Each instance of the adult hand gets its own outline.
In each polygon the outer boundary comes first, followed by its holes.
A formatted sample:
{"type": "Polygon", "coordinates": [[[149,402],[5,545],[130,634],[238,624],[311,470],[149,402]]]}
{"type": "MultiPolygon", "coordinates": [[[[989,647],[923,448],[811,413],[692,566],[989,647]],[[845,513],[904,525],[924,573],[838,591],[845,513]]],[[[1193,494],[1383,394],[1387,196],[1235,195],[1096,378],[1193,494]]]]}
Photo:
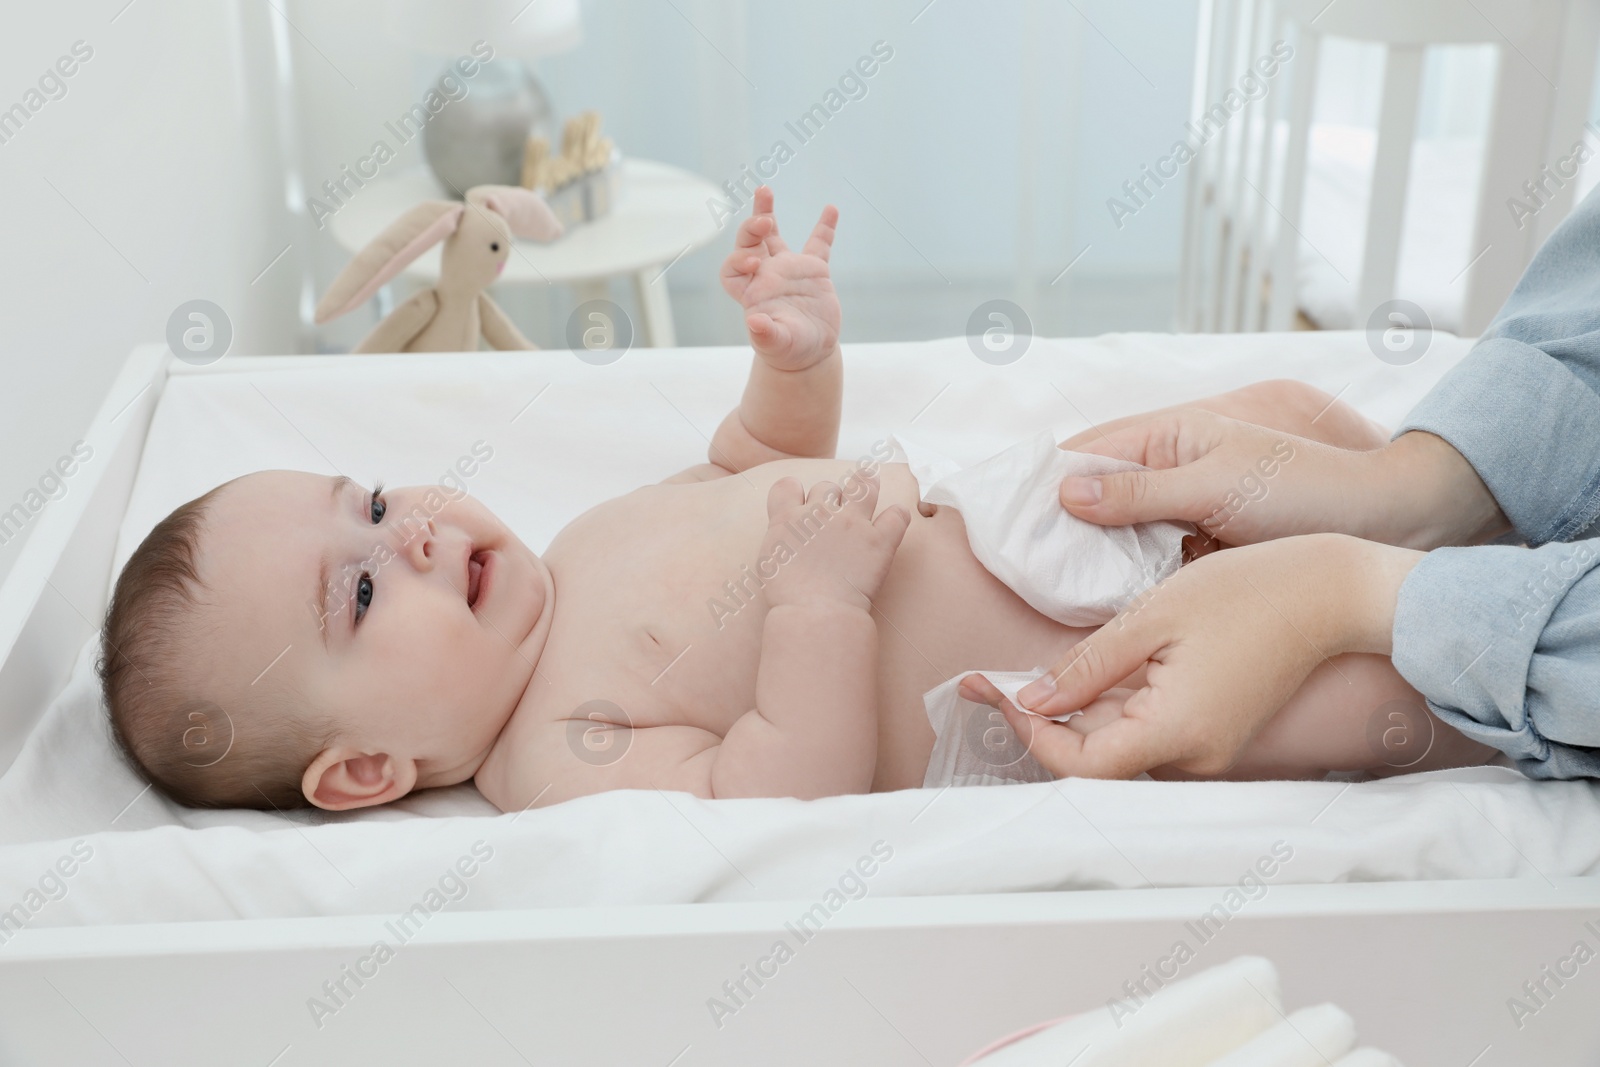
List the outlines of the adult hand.
{"type": "Polygon", "coordinates": [[[1075,516],[1107,526],[1166,519],[1188,520],[1225,545],[1243,545],[1305,533],[1336,532],[1396,545],[1424,548],[1481,541],[1505,528],[1504,516],[1471,465],[1443,439],[1416,430],[1370,452],[1344,449],[1195,408],[1176,408],[1104,432],[1088,431],[1062,446],[1140,463],[1152,471],[1064,479],[1059,493],[1063,506],[1075,516]]]}
{"type": "Polygon", "coordinates": [[[1120,714],[1088,733],[1026,715],[990,689],[963,688],[999,708],[1042,765],[1058,776],[1128,778],[1161,766],[1207,776],[1224,773],[1321,661],[1344,652],[1389,653],[1398,587],[1423,553],[1337,535],[1321,534],[1289,538],[1209,555],[1183,568],[1070,651],[1046,675],[1021,691],[1018,698],[1031,710],[1051,717],[1093,705],[1104,713],[1110,700],[1120,701],[1120,714]],[[1145,665],[1144,681],[1130,694],[1103,695],[1145,665]]]}

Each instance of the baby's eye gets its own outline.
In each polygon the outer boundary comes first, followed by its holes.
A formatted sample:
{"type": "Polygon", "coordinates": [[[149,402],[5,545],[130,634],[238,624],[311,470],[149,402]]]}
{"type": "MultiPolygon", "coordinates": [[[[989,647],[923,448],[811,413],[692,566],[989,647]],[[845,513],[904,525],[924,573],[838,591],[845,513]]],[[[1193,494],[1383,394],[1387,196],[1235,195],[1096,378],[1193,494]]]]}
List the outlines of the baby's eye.
{"type": "Polygon", "coordinates": [[[371,520],[374,525],[380,523],[386,512],[386,503],[382,497],[382,484],[380,483],[371,496],[370,508],[371,520]]]}
{"type": "Polygon", "coordinates": [[[491,252],[498,252],[500,248],[500,244],[497,242],[493,242],[491,245],[491,252]]]}
{"type": "Polygon", "coordinates": [[[363,617],[373,598],[375,587],[371,577],[364,572],[357,581],[356,594],[355,620],[358,624],[363,617]]]}

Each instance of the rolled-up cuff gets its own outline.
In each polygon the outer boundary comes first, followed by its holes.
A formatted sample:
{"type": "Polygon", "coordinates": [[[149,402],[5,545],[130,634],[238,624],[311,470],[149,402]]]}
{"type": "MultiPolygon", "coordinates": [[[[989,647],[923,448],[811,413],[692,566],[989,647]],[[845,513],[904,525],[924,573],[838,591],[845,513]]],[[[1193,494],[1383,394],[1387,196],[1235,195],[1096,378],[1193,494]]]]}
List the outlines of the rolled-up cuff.
{"type": "Polygon", "coordinates": [[[1600,717],[1591,700],[1600,678],[1600,658],[1593,656],[1600,614],[1590,602],[1600,583],[1600,541],[1587,541],[1538,549],[1490,546],[1436,549],[1421,560],[1401,585],[1396,605],[1392,658],[1398,672],[1425,697],[1431,710],[1445,723],[1474,739],[1505,751],[1523,773],[1536,778],[1600,777],[1600,750],[1592,747],[1600,717]]]}
{"type": "Polygon", "coordinates": [[[1573,442],[1600,442],[1600,398],[1562,362],[1542,350],[1508,338],[1488,338],[1475,347],[1408,415],[1395,435],[1418,429],[1444,438],[1472,464],[1520,535],[1533,546],[1581,537],[1600,518],[1600,449],[1574,447],[1573,442]]]}

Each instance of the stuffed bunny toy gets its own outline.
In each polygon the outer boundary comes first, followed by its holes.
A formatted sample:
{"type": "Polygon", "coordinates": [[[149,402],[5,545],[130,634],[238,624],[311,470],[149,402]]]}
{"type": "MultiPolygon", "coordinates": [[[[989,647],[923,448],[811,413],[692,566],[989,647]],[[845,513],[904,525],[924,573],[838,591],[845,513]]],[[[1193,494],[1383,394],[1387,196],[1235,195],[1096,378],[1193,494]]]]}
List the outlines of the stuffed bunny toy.
{"type": "Polygon", "coordinates": [[[482,185],[467,190],[465,202],[429,201],[419,204],[394,221],[357,254],[334,281],[316,309],[315,322],[321,324],[356,309],[427,250],[443,240],[439,280],[435,288],[419,291],[396,308],[351,350],[356,353],[459,351],[478,351],[480,336],[494,349],[536,349],[483,290],[500,274],[510,253],[513,235],[547,241],[562,235],[562,225],[539,194],[516,186],[482,185]]]}

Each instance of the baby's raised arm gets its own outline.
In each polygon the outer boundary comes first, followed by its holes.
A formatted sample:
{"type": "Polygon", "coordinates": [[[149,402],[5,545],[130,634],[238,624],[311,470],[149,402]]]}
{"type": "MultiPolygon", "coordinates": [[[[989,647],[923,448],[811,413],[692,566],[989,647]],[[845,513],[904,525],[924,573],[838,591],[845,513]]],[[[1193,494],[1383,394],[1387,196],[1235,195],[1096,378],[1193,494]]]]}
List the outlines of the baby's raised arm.
{"type": "Polygon", "coordinates": [[[764,186],[756,190],[751,216],[738,227],[734,248],[722,266],[721,281],[726,291],[742,304],[754,354],[749,379],[740,405],[726,417],[712,438],[708,456],[717,470],[707,470],[711,477],[788,457],[832,457],[836,452],[842,392],[842,357],[839,349],[840,305],[829,275],[828,261],[839,212],[827,205],[801,251],[792,251],[779,235],[771,190],[764,186]]]}

